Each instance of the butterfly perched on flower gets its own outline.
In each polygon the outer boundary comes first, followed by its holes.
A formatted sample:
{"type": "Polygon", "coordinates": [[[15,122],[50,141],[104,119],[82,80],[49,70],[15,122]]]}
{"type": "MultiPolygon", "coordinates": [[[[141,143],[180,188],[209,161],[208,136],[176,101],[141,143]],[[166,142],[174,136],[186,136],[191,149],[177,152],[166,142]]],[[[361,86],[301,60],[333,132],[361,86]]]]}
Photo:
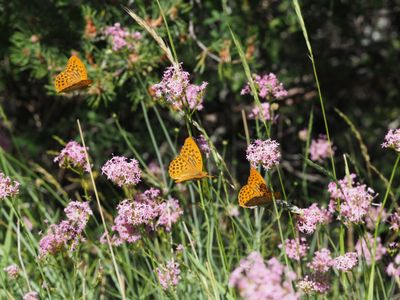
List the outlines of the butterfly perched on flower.
{"type": "MultiPolygon", "coordinates": [[[[264,205],[268,204],[272,202],[273,198],[272,192],[268,189],[265,182],[263,178],[255,167],[251,167],[250,172],[248,179],[247,184],[242,187],[239,193],[238,199],[239,201],[239,205],[243,207],[247,208],[255,206],[264,205]]],[[[274,193],[275,198],[279,198],[280,194],[278,193],[274,193]]]]}
{"type": "Polygon", "coordinates": [[[56,76],[55,81],[55,88],[57,93],[68,92],[86,87],[90,85],[93,81],[88,79],[87,74],[86,67],[78,57],[73,55],[69,59],[66,66],[65,70],[56,76]]]}
{"type": "Polygon", "coordinates": [[[176,183],[182,182],[195,179],[199,179],[207,177],[211,177],[208,173],[203,171],[203,163],[202,156],[200,150],[195,141],[193,137],[188,137],[185,141],[183,146],[178,156],[173,160],[171,162],[168,170],[170,177],[174,179],[176,183]]]}

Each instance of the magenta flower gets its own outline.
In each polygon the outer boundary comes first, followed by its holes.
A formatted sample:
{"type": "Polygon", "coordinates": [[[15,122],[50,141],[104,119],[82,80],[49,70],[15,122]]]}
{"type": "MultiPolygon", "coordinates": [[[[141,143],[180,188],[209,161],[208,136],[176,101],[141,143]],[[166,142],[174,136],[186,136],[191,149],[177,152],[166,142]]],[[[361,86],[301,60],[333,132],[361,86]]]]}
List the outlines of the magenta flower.
{"type": "Polygon", "coordinates": [[[279,150],[279,143],[274,140],[268,139],[264,141],[257,139],[247,147],[246,153],[246,157],[249,162],[255,167],[258,165],[262,165],[266,171],[271,169],[279,164],[281,158],[281,154],[279,150]]]}
{"type": "Polygon", "coordinates": [[[14,181],[9,177],[0,171],[0,199],[4,199],[8,197],[11,197],[16,196],[19,192],[20,183],[16,181],[14,181]]]}
{"type": "Polygon", "coordinates": [[[140,182],[141,172],[138,161],[136,159],[132,159],[128,160],[126,157],[120,156],[115,156],[106,162],[102,168],[102,174],[105,174],[108,179],[120,187],[125,186],[134,186],[140,182]]]}
{"type": "Polygon", "coordinates": [[[331,252],[328,249],[324,248],[320,250],[315,252],[312,260],[309,264],[308,262],[308,267],[317,272],[322,273],[329,271],[329,270],[333,264],[333,260],[331,256],[331,252]]]}
{"type": "Polygon", "coordinates": [[[37,292],[36,291],[32,291],[27,293],[23,296],[23,300],[38,300],[39,298],[39,296],[37,292]]]}
{"type": "Polygon", "coordinates": [[[329,291],[330,287],[329,282],[328,284],[328,279],[326,276],[322,276],[322,274],[316,274],[312,275],[306,275],[302,280],[297,283],[297,287],[304,293],[308,295],[315,294],[313,293],[323,294],[329,291]]]}
{"type": "MultiPolygon", "coordinates": [[[[54,158],[54,162],[58,163],[61,168],[68,168],[81,170],[89,172],[90,168],[87,162],[85,152],[85,148],[78,143],[74,141],[69,141],[66,145],[61,151],[58,156],[54,158]]],[[[89,149],[87,146],[86,148],[87,152],[89,149]]]]}
{"type": "MultiPolygon", "coordinates": [[[[300,240],[298,239],[287,239],[285,242],[285,249],[287,256],[291,259],[298,261],[300,261],[303,256],[304,258],[307,254],[307,249],[308,251],[309,247],[305,238],[301,236],[300,240]]],[[[282,246],[283,245],[278,246],[281,248],[282,246]]]]}
{"type": "Polygon", "coordinates": [[[400,227],[400,216],[399,212],[396,211],[389,215],[390,230],[392,230],[396,232],[399,231],[400,227]]]}
{"type": "Polygon", "coordinates": [[[322,162],[327,158],[328,158],[332,155],[334,155],[334,150],[332,146],[330,144],[325,135],[320,135],[318,139],[316,139],[312,140],[309,151],[311,160],[314,161],[322,162]]]}
{"type": "Polygon", "coordinates": [[[67,220],[63,220],[58,224],[50,225],[46,235],[39,240],[39,257],[41,258],[47,255],[54,255],[65,247],[68,247],[70,251],[74,251],[79,243],[85,239],[82,236],[83,231],[89,219],[89,216],[93,214],[88,202],[81,202],[72,201],[65,209],[67,216],[67,220]]]}
{"type": "Polygon", "coordinates": [[[168,67],[165,71],[161,82],[152,86],[153,89],[157,98],[164,97],[166,101],[172,104],[175,109],[182,109],[187,106],[189,110],[203,110],[203,99],[207,82],[203,82],[200,86],[193,84],[191,84],[189,79],[190,75],[189,73],[183,70],[181,64],[177,67],[173,66],[168,67]]]}
{"type": "Polygon", "coordinates": [[[332,200],[340,199],[340,214],[344,219],[344,223],[364,223],[364,218],[367,214],[369,210],[372,201],[375,195],[374,191],[366,186],[359,183],[355,183],[356,174],[351,174],[350,176],[338,181],[340,186],[340,189],[335,182],[329,183],[328,188],[332,200]]]}
{"type": "Polygon", "coordinates": [[[207,159],[208,158],[211,152],[211,149],[209,144],[206,139],[204,135],[200,135],[196,140],[197,144],[202,152],[206,155],[207,159]]]}
{"type": "Polygon", "coordinates": [[[251,252],[247,258],[241,260],[239,265],[231,274],[229,280],[229,286],[234,287],[238,290],[241,297],[246,300],[253,300],[264,299],[269,300],[280,299],[284,300],[299,299],[299,296],[293,291],[291,282],[295,279],[296,275],[292,272],[291,272],[274,257],[264,263],[262,256],[259,252],[251,252]]]}
{"type": "Polygon", "coordinates": [[[126,48],[130,49],[133,47],[132,40],[136,40],[141,39],[141,33],[139,32],[135,32],[131,34],[130,32],[122,27],[121,27],[120,23],[116,23],[112,26],[108,26],[104,31],[104,35],[110,37],[112,42],[112,48],[115,52],[121,49],[126,47],[126,48]]]}
{"type": "Polygon", "coordinates": [[[157,222],[157,226],[163,226],[167,232],[171,231],[171,229],[172,225],[176,223],[181,215],[183,214],[183,210],[180,208],[179,201],[175,199],[171,198],[166,201],[160,204],[159,207],[159,217],[157,222]]]}
{"type": "MultiPolygon", "coordinates": [[[[357,241],[355,248],[357,253],[359,257],[364,257],[368,265],[371,265],[372,256],[374,244],[374,237],[369,233],[368,233],[363,237],[357,241]]],[[[386,254],[386,248],[382,245],[380,236],[376,238],[376,244],[375,261],[377,261],[381,260],[384,254],[386,254]]]]}
{"type": "Polygon", "coordinates": [[[384,139],[384,143],[382,143],[382,148],[393,148],[395,151],[400,152],[400,128],[396,129],[390,129],[386,135],[384,139]]]}
{"type": "Polygon", "coordinates": [[[395,278],[399,278],[400,276],[400,254],[397,254],[393,262],[389,263],[389,264],[386,269],[386,273],[390,276],[395,278]]]}
{"type": "MultiPolygon", "coordinates": [[[[279,100],[287,96],[287,92],[283,86],[283,84],[277,79],[276,74],[270,73],[262,76],[255,74],[253,75],[254,83],[256,87],[259,97],[264,99],[271,100],[279,100]]],[[[241,91],[241,95],[250,94],[251,90],[248,82],[241,91]]]]}
{"type": "Polygon", "coordinates": [[[337,269],[341,271],[348,271],[352,269],[357,265],[358,261],[358,257],[357,253],[353,252],[348,252],[341,256],[336,257],[333,261],[333,266],[337,269]]]}
{"type": "Polygon", "coordinates": [[[297,219],[297,227],[300,232],[308,234],[312,234],[316,229],[318,224],[328,224],[331,220],[331,214],[327,210],[323,208],[319,208],[317,204],[313,203],[309,208],[304,209],[300,209],[300,213],[297,219]]]}
{"type": "Polygon", "coordinates": [[[3,269],[7,274],[9,279],[11,279],[12,280],[17,278],[19,274],[19,268],[16,264],[12,264],[3,269]]]}
{"type": "Polygon", "coordinates": [[[180,267],[179,263],[175,262],[174,259],[169,260],[166,265],[162,265],[160,266],[156,269],[159,281],[163,289],[166,290],[170,287],[172,287],[177,286],[180,280],[180,267]]]}

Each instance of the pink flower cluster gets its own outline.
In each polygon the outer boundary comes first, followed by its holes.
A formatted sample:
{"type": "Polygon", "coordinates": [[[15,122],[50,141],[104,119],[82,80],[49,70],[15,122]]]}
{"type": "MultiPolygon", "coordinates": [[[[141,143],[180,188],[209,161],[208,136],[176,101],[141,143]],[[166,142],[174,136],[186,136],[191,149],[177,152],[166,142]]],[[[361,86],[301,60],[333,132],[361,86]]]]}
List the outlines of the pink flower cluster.
{"type": "Polygon", "coordinates": [[[319,208],[317,204],[313,203],[309,208],[300,209],[300,213],[297,218],[297,227],[300,232],[308,234],[312,234],[316,229],[318,224],[328,224],[331,220],[331,215],[328,210],[323,208],[319,208]]]}
{"type": "Polygon", "coordinates": [[[348,271],[352,269],[357,265],[358,261],[358,257],[357,253],[353,252],[348,252],[341,256],[336,257],[333,261],[333,266],[337,269],[341,271],[348,271]]]}
{"type": "Polygon", "coordinates": [[[171,259],[171,260],[167,262],[165,266],[161,266],[156,269],[159,281],[161,285],[164,290],[168,289],[170,287],[177,286],[180,280],[180,266],[178,262],[177,261],[176,263],[174,259],[171,259]]]}
{"type": "Polygon", "coordinates": [[[400,254],[397,254],[393,262],[389,263],[389,264],[386,269],[386,273],[390,276],[397,278],[399,278],[400,276],[400,254]]]}
{"type": "Polygon", "coordinates": [[[129,41],[129,39],[139,39],[141,38],[141,34],[140,32],[136,32],[132,34],[127,30],[121,27],[120,23],[116,23],[112,26],[107,27],[104,31],[104,35],[106,36],[110,36],[113,44],[112,48],[115,52],[125,47],[129,49],[133,46],[129,41]]]}
{"type": "Polygon", "coordinates": [[[189,73],[183,70],[181,65],[178,66],[170,66],[165,71],[161,82],[152,86],[153,89],[157,98],[163,97],[177,109],[183,109],[183,107],[187,107],[190,111],[203,109],[203,99],[207,82],[203,82],[200,86],[193,84],[191,84],[189,79],[190,75],[189,73]]]}
{"type": "Polygon", "coordinates": [[[230,274],[229,285],[238,289],[241,297],[246,300],[256,300],[260,299],[269,300],[273,300],[277,299],[286,300],[299,299],[299,295],[294,292],[291,283],[295,278],[295,274],[289,271],[274,257],[269,260],[265,264],[261,255],[259,252],[251,252],[247,258],[241,260],[239,266],[230,274]]]}
{"type": "Polygon", "coordinates": [[[18,277],[19,273],[19,267],[15,264],[14,264],[7,266],[4,270],[7,274],[9,279],[16,279],[18,277]]]}
{"type": "MultiPolygon", "coordinates": [[[[285,242],[285,248],[286,254],[289,258],[293,260],[300,261],[303,256],[304,258],[307,254],[307,249],[308,251],[309,247],[305,238],[301,237],[300,239],[287,239],[285,242]]],[[[279,246],[282,247],[282,245],[279,246]]]]}
{"type": "Polygon", "coordinates": [[[279,143],[274,140],[268,139],[264,141],[257,139],[247,147],[246,153],[246,157],[249,162],[255,167],[258,165],[262,165],[266,171],[271,169],[279,164],[281,158],[281,154],[279,148],[279,143]]]}
{"type": "Polygon", "coordinates": [[[37,292],[36,291],[32,291],[27,293],[23,296],[23,300],[38,300],[39,298],[39,296],[37,292]]]}
{"type": "MultiPolygon", "coordinates": [[[[68,168],[82,170],[89,172],[90,167],[87,162],[85,152],[85,148],[78,143],[74,141],[69,141],[66,145],[61,151],[57,157],[55,157],[54,162],[58,163],[61,168],[68,168]]],[[[86,148],[87,152],[90,149],[86,148]]]]}
{"type": "Polygon", "coordinates": [[[131,159],[129,161],[126,157],[120,156],[114,156],[103,165],[102,170],[102,174],[105,174],[108,179],[120,187],[125,186],[134,186],[140,182],[141,172],[138,161],[135,159],[131,159]]]}
{"type": "Polygon", "coordinates": [[[271,112],[271,105],[267,102],[263,103],[261,103],[261,105],[256,105],[255,104],[251,111],[248,115],[249,119],[260,119],[260,115],[263,120],[267,121],[272,119],[271,112]],[[260,112],[260,106],[261,106],[261,115],[260,112]]]}
{"type": "Polygon", "coordinates": [[[395,151],[400,152],[400,128],[396,129],[390,129],[386,135],[384,139],[384,143],[382,143],[382,147],[385,148],[393,148],[395,151]]]}
{"type": "MultiPolygon", "coordinates": [[[[278,100],[286,97],[288,93],[283,86],[283,84],[278,80],[276,74],[270,73],[262,76],[255,74],[253,76],[254,81],[259,97],[265,99],[270,100],[274,100],[274,99],[278,100]]],[[[251,90],[248,82],[241,91],[241,95],[250,94],[251,90]]]]}
{"type": "Polygon", "coordinates": [[[202,152],[206,155],[207,159],[208,158],[211,152],[211,149],[209,144],[204,136],[205,135],[200,135],[196,140],[197,144],[202,152]]]}
{"type": "Polygon", "coordinates": [[[400,230],[400,216],[399,212],[396,211],[389,215],[390,230],[396,231],[396,232],[400,230]]]}
{"type": "MultiPolygon", "coordinates": [[[[178,200],[171,198],[165,201],[161,202],[160,193],[158,189],[151,188],[143,193],[140,193],[136,195],[134,200],[128,199],[122,201],[117,208],[118,214],[111,229],[117,233],[112,238],[112,243],[118,246],[125,242],[129,243],[133,243],[141,239],[142,233],[144,230],[146,232],[155,230],[160,227],[163,227],[165,231],[170,231],[173,225],[178,221],[179,217],[183,214],[183,210],[180,208],[178,200]]],[[[105,235],[100,239],[104,243],[105,241],[105,235]]]]}
{"type": "MultiPolygon", "coordinates": [[[[352,174],[338,181],[340,187],[334,182],[329,183],[328,188],[332,201],[339,199],[340,201],[340,214],[344,219],[345,223],[364,223],[364,218],[367,214],[369,210],[372,201],[374,197],[374,191],[366,186],[359,183],[355,183],[356,174],[352,174]]],[[[334,203],[331,203],[330,207],[334,207],[334,203]]]]}
{"type": "MultiPolygon", "coordinates": [[[[365,218],[366,225],[368,229],[373,230],[375,229],[375,226],[380,212],[382,208],[380,203],[378,206],[370,206],[368,210],[368,212],[365,218]]],[[[384,222],[387,220],[388,216],[388,215],[385,209],[383,209],[381,215],[380,222],[384,222]]]]}
{"type": "Polygon", "coordinates": [[[321,162],[328,158],[332,155],[334,155],[334,150],[333,148],[327,139],[328,138],[324,135],[320,135],[318,139],[316,139],[312,140],[309,151],[311,160],[321,162]]]}
{"type": "MultiPolygon", "coordinates": [[[[355,247],[356,251],[357,252],[359,257],[364,257],[368,265],[371,265],[374,243],[374,237],[369,233],[368,232],[365,236],[358,240],[355,247]]],[[[387,250],[386,249],[382,244],[381,242],[381,238],[377,236],[376,243],[375,261],[378,261],[382,259],[383,255],[385,255],[387,250]]]]}
{"type": "Polygon", "coordinates": [[[64,247],[68,247],[73,252],[81,240],[83,240],[82,233],[90,217],[93,213],[89,206],[89,202],[85,202],[71,201],[64,210],[68,219],[62,221],[58,224],[54,224],[50,226],[46,235],[39,241],[39,257],[43,257],[49,254],[54,255],[64,247]]]}
{"type": "Polygon", "coordinates": [[[8,197],[11,197],[16,196],[19,192],[20,183],[16,181],[14,181],[9,177],[0,171],[0,199],[4,199],[8,197]]]}
{"type": "Polygon", "coordinates": [[[326,249],[327,248],[323,248],[320,250],[315,252],[312,260],[307,266],[311,269],[316,272],[322,273],[326,273],[332,267],[333,263],[333,259],[332,259],[330,250],[326,249]]]}
{"type": "Polygon", "coordinates": [[[314,274],[312,275],[307,275],[301,280],[297,283],[297,287],[304,293],[308,295],[316,293],[323,294],[329,291],[330,287],[330,285],[328,281],[329,280],[327,276],[323,276],[322,274],[314,274]]]}

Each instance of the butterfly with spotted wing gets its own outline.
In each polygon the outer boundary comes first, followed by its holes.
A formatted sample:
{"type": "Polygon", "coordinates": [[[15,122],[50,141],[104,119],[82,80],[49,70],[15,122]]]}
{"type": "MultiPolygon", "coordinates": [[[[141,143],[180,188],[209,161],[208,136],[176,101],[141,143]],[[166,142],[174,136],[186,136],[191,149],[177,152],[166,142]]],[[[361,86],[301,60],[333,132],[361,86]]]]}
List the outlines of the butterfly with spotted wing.
{"type": "Polygon", "coordinates": [[[85,66],[80,59],[76,56],[71,56],[67,64],[66,69],[56,76],[55,81],[55,88],[57,93],[68,92],[86,87],[92,83],[92,80],[88,80],[87,73],[85,66]]]}

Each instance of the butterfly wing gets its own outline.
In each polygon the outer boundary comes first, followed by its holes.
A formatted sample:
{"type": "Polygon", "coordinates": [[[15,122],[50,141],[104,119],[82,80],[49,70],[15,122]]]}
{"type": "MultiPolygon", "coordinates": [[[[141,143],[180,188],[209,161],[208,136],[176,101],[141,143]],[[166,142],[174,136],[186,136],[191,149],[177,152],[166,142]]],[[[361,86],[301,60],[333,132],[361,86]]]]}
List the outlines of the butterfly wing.
{"type": "Polygon", "coordinates": [[[201,153],[196,143],[193,138],[189,137],[185,141],[179,155],[170,163],[169,168],[169,173],[170,177],[174,179],[177,183],[189,180],[195,179],[199,179],[208,176],[208,174],[202,171],[203,163],[201,153]]]}
{"type": "Polygon", "coordinates": [[[87,72],[85,66],[79,58],[75,56],[71,56],[71,57],[68,61],[66,69],[57,76],[55,80],[55,86],[57,93],[73,91],[90,85],[93,82],[87,78],[87,72]]]}

